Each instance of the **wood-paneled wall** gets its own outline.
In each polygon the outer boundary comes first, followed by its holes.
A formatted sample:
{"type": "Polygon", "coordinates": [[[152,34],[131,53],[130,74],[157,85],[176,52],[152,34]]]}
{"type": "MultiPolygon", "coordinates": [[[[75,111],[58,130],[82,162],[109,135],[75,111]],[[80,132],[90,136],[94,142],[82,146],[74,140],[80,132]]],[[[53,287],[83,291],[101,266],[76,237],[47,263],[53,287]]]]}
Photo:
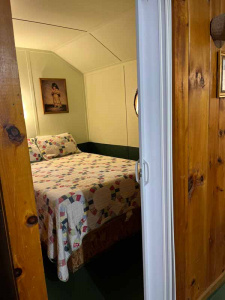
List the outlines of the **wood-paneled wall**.
{"type": "Polygon", "coordinates": [[[177,290],[177,299],[197,299],[206,293],[207,289],[223,277],[225,266],[225,133],[225,99],[216,99],[217,77],[217,50],[210,36],[210,22],[213,17],[225,12],[225,0],[173,0],[173,120],[174,176],[174,202],[177,290]]]}

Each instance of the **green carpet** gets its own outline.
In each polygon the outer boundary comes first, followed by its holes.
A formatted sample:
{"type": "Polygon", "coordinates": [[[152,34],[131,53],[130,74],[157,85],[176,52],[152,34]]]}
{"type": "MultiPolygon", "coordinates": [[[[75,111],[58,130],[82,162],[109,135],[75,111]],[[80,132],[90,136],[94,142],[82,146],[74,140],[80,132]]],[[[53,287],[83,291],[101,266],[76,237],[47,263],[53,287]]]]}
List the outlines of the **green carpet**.
{"type": "Polygon", "coordinates": [[[223,285],[212,294],[208,299],[209,300],[224,300],[225,298],[225,284],[223,285]]]}
{"type": "Polygon", "coordinates": [[[141,239],[141,233],[118,243],[106,252],[94,259],[75,273],[74,274],[70,273],[69,281],[65,283],[58,280],[56,272],[56,265],[50,262],[44,254],[44,263],[47,287],[49,300],[64,300],[69,299],[84,300],[88,299],[93,300],[124,299],[122,300],[144,299],[143,282],[142,256],[141,239]]]}

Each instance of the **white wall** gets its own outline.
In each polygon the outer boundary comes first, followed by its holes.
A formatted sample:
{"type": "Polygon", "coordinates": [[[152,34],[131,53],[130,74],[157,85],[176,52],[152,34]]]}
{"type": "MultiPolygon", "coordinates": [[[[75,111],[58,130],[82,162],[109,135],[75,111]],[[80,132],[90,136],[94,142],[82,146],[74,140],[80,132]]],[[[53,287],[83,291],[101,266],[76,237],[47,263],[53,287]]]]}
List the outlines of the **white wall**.
{"type": "Polygon", "coordinates": [[[136,61],[130,61],[132,62],[122,63],[112,67],[106,68],[93,72],[85,74],[85,83],[88,121],[89,137],[89,141],[100,143],[137,147],[139,146],[138,135],[138,119],[134,110],[134,97],[137,87],[137,72],[136,61]]]}
{"type": "Polygon", "coordinates": [[[72,133],[78,143],[83,143],[89,141],[99,143],[137,147],[139,146],[138,137],[138,119],[134,110],[134,97],[137,86],[137,76],[136,61],[119,64],[115,66],[102,69],[84,75],[62,59],[52,52],[19,48],[17,48],[17,56],[25,118],[28,137],[34,137],[38,135],[56,134],[68,131],[72,133]],[[65,78],[67,83],[67,90],[69,105],[69,113],[57,114],[44,114],[43,109],[39,78],[65,78]],[[86,102],[85,100],[84,81],[85,77],[86,102]]]}
{"type": "Polygon", "coordinates": [[[75,138],[78,143],[88,142],[88,138],[85,97],[84,88],[84,81],[83,74],[52,52],[36,50],[17,48],[17,56],[23,104],[25,113],[25,119],[28,137],[33,137],[37,135],[57,134],[64,132],[70,132],[75,138]],[[43,111],[42,101],[39,78],[66,78],[68,100],[69,104],[69,113],[53,114],[44,114],[43,111]]]}
{"type": "Polygon", "coordinates": [[[138,122],[138,118],[135,112],[134,107],[134,98],[137,88],[137,63],[136,61],[132,61],[125,64],[124,63],[125,81],[126,92],[127,114],[127,126],[128,142],[128,146],[137,147],[139,147],[139,134],[138,129],[139,131],[138,122]]]}

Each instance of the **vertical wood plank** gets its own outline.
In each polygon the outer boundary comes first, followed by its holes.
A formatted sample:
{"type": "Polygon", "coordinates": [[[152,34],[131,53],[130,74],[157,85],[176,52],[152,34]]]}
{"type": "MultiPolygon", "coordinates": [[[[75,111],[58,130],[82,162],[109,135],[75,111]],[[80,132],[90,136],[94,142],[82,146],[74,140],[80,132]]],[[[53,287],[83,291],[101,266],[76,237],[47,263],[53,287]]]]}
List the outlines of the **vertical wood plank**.
{"type": "Polygon", "coordinates": [[[18,294],[17,287],[14,275],[14,268],[12,260],[12,256],[10,246],[8,234],[8,230],[5,216],[5,212],[3,199],[1,181],[0,184],[0,255],[1,259],[0,278],[1,278],[0,283],[0,290],[3,291],[8,291],[6,292],[1,293],[1,299],[4,300],[15,300],[19,299],[18,294]]]}
{"type": "MultiPolygon", "coordinates": [[[[225,204],[224,202],[225,192],[222,194],[224,195],[220,194],[221,198],[222,219],[223,220],[222,225],[221,231],[223,235],[223,263],[222,271],[220,267],[221,272],[225,273],[225,204]],[[223,197],[223,201],[222,199],[223,197]]],[[[224,190],[225,191],[225,142],[223,139],[223,143],[222,152],[221,154],[224,160],[224,164],[222,165],[223,169],[223,175],[222,182],[221,184],[224,190]]],[[[224,15],[225,11],[225,1],[223,0],[221,0],[221,14],[223,13],[224,15]]],[[[223,125],[225,129],[225,110],[223,109],[223,114],[219,116],[222,118],[223,118],[223,125]]],[[[225,52],[225,45],[223,45],[222,50],[223,51],[225,52]]],[[[224,109],[224,101],[223,102],[223,107],[224,109]]],[[[224,98],[222,99],[225,100],[224,98]]]]}
{"type": "MultiPolygon", "coordinates": [[[[174,181],[175,246],[176,250],[177,294],[177,299],[197,299],[206,295],[225,278],[224,272],[225,266],[225,204],[224,200],[225,194],[225,99],[216,99],[217,81],[217,54],[218,50],[210,37],[210,20],[225,11],[225,0],[210,1],[206,0],[187,0],[181,1],[175,0],[173,4],[173,88],[174,95],[173,100],[174,107],[173,111],[174,181]],[[185,81],[187,74],[187,68],[189,73],[189,88],[185,99],[188,99],[188,107],[182,106],[183,100],[183,94],[179,91],[185,91],[186,85],[180,85],[181,79],[185,81]],[[185,189],[181,189],[181,178],[186,178],[185,165],[188,171],[188,198],[185,189]],[[189,23],[189,35],[183,31],[184,25],[189,23]],[[185,127],[183,123],[187,112],[188,112],[188,120],[185,127]],[[183,8],[188,5],[185,16],[183,8]],[[189,46],[189,53],[183,56],[189,46]],[[184,148],[188,144],[188,151],[184,148]],[[188,200],[185,203],[186,196],[188,200]]],[[[225,45],[222,50],[225,50],[225,45]]]]}
{"type": "MultiPolygon", "coordinates": [[[[219,99],[215,97],[217,96],[217,54],[218,50],[214,44],[214,43],[211,37],[210,42],[210,85],[209,122],[209,141],[208,145],[209,147],[208,178],[207,212],[208,238],[208,256],[206,264],[207,268],[207,285],[210,286],[216,278],[220,276],[221,272],[220,267],[218,272],[218,266],[217,262],[219,254],[217,232],[219,228],[218,219],[219,208],[218,203],[218,194],[222,192],[218,185],[218,170],[223,163],[222,159],[218,153],[219,145],[219,99]]],[[[221,0],[215,1],[210,1],[210,20],[214,17],[220,14],[221,10],[221,0]]]]}
{"type": "Polygon", "coordinates": [[[208,119],[209,97],[210,57],[210,6],[208,1],[204,0],[189,0],[189,23],[190,29],[189,52],[189,149],[188,153],[189,159],[189,180],[190,184],[189,191],[187,240],[187,264],[188,266],[186,284],[186,294],[188,299],[197,299],[206,287],[206,278],[207,242],[206,232],[207,212],[207,182],[208,142],[208,119]]]}
{"type": "Polygon", "coordinates": [[[29,216],[37,214],[35,204],[33,188],[26,135],[18,73],[13,33],[11,12],[9,0],[0,0],[0,58],[1,62],[0,75],[0,178],[2,183],[3,197],[7,220],[14,267],[22,269],[22,274],[16,279],[20,299],[38,299],[42,300],[47,299],[47,295],[43,267],[39,236],[38,225],[31,227],[27,226],[26,221],[29,216]]]}
{"type": "Polygon", "coordinates": [[[188,47],[189,39],[188,16],[188,2],[181,0],[173,0],[172,5],[173,41],[173,169],[174,191],[174,212],[175,234],[175,245],[176,267],[176,283],[177,289],[176,294],[178,300],[182,300],[185,299],[186,266],[186,231],[187,221],[186,216],[188,200],[188,47]]]}
{"type": "MultiPolygon", "coordinates": [[[[215,277],[219,276],[224,272],[225,268],[224,254],[225,248],[225,205],[224,201],[225,197],[225,165],[224,167],[225,159],[225,136],[219,134],[219,145],[217,150],[218,156],[223,162],[218,164],[217,173],[217,183],[215,189],[215,195],[217,196],[212,199],[216,206],[215,213],[214,217],[216,217],[216,223],[215,221],[216,226],[215,239],[215,254],[213,262],[215,269],[215,277]]],[[[219,132],[223,131],[225,134],[225,99],[221,98],[219,101],[219,132]]]]}

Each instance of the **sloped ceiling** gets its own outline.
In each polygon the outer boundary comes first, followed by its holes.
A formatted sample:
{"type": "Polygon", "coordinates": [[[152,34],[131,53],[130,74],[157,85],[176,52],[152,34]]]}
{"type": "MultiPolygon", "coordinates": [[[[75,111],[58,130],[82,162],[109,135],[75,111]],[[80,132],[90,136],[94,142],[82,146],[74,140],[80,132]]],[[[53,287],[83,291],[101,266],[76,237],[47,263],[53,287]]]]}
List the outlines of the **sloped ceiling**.
{"type": "Polygon", "coordinates": [[[69,0],[65,1],[59,0],[41,0],[37,1],[23,0],[11,0],[13,23],[16,47],[39,49],[53,51],[82,72],[85,73],[121,62],[132,60],[136,59],[135,18],[135,0],[69,0]]]}
{"type": "Polygon", "coordinates": [[[47,50],[53,50],[58,47],[64,43],[69,41],[73,39],[82,33],[78,31],[69,30],[65,30],[64,28],[42,25],[44,24],[31,23],[15,20],[13,20],[14,33],[16,46],[18,47],[38,49],[47,50]]]}

